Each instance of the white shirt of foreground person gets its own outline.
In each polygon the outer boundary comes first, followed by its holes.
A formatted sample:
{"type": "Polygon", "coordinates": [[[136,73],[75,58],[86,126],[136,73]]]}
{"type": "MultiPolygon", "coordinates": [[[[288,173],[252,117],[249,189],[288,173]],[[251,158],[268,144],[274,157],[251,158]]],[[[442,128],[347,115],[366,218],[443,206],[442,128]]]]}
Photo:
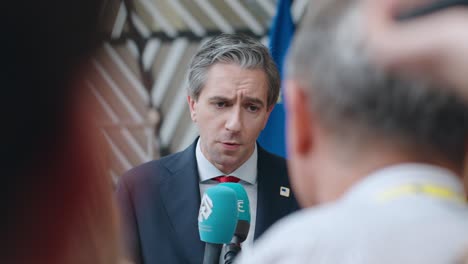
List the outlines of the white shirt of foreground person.
{"type": "Polygon", "coordinates": [[[468,207],[465,201],[462,184],[451,172],[442,168],[423,164],[403,164],[392,166],[376,171],[355,185],[338,201],[301,211],[286,218],[276,224],[258,241],[254,247],[244,251],[235,264],[261,263],[278,264],[304,263],[325,264],[335,263],[346,264],[406,263],[410,264],[421,263],[428,264],[459,263],[468,248],[468,207]]]}

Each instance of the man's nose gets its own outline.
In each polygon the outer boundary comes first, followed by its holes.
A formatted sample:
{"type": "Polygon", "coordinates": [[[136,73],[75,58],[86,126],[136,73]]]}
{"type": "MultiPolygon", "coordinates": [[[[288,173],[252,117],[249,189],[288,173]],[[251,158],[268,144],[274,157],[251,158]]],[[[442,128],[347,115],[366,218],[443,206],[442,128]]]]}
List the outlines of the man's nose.
{"type": "Polygon", "coordinates": [[[226,129],[232,132],[237,132],[241,131],[242,127],[242,113],[240,107],[234,107],[231,109],[233,110],[228,113],[228,117],[226,121],[226,126],[225,124],[226,129]]]}

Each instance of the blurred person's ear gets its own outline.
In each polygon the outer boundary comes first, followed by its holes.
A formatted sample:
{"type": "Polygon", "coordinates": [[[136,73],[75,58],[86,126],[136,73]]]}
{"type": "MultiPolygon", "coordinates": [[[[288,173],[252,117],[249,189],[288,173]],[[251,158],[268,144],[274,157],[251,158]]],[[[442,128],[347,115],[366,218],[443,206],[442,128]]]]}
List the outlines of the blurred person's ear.
{"type": "Polygon", "coordinates": [[[309,111],[308,102],[308,96],[303,89],[302,90],[297,82],[290,80],[286,82],[287,92],[286,96],[288,132],[288,146],[290,154],[300,156],[307,155],[311,150],[313,146],[313,140],[311,135],[313,130],[313,126],[312,117],[309,111]]]}
{"type": "Polygon", "coordinates": [[[316,177],[314,177],[316,169],[317,147],[316,123],[309,107],[309,97],[305,90],[301,88],[299,83],[291,80],[286,82],[286,102],[287,138],[288,160],[289,177],[297,199],[302,206],[307,207],[315,203],[316,198],[315,196],[316,192],[312,189],[316,184],[316,177]]]}

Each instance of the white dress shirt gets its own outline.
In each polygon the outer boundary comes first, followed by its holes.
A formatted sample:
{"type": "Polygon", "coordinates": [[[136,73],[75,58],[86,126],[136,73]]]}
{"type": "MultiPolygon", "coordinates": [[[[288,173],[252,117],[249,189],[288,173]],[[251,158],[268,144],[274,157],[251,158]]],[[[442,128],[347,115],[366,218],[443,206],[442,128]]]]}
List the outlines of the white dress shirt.
{"type": "MultiPolygon", "coordinates": [[[[249,199],[251,219],[249,232],[247,238],[242,244],[243,250],[252,244],[254,235],[256,218],[257,200],[257,147],[255,144],[255,148],[249,159],[237,169],[233,172],[225,176],[234,176],[240,179],[239,183],[245,188],[249,199]]],[[[199,183],[201,197],[206,189],[217,184],[217,181],[212,180],[212,178],[223,175],[225,175],[210,162],[206,158],[202,152],[200,146],[201,139],[197,141],[196,152],[196,157],[199,175],[200,176],[199,183]]]]}
{"type": "Polygon", "coordinates": [[[366,177],[349,190],[342,198],[335,202],[304,210],[287,217],[276,224],[248,250],[244,250],[236,263],[267,263],[271,264],[284,263],[301,263],[328,264],[332,263],[349,264],[393,263],[406,264],[425,263],[423,264],[457,263],[468,250],[468,207],[464,198],[463,188],[459,179],[449,171],[439,167],[420,164],[401,164],[379,170],[366,177]]]}

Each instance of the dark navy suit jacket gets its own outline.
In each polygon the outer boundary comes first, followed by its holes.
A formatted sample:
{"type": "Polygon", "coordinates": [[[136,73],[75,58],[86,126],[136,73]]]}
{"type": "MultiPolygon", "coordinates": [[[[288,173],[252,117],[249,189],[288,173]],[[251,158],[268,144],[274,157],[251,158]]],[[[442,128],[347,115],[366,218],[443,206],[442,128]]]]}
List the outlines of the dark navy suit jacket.
{"type": "MultiPolygon", "coordinates": [[[[204,243],[200,241],[197,224],[197,220],[200,200],[199,177],[195,155],[196,141],[184,151],[138,166],[122,176],[117,188],[117,198],[121,210],[124,240],[127,256],[136,263],[155,264],[190,263],[198,264],[202,263],[204,251],[204,243]]],[[[267,152],[258,145],[258,155],[257,176],[258,180],[257,203],[257,213],[254,238],[255,240],[269,227],[280,218],[298,209],[297,203],[293,196],[285,197],[280,195],[280,188],[289,186],[285,159],[267,152]]]]}

